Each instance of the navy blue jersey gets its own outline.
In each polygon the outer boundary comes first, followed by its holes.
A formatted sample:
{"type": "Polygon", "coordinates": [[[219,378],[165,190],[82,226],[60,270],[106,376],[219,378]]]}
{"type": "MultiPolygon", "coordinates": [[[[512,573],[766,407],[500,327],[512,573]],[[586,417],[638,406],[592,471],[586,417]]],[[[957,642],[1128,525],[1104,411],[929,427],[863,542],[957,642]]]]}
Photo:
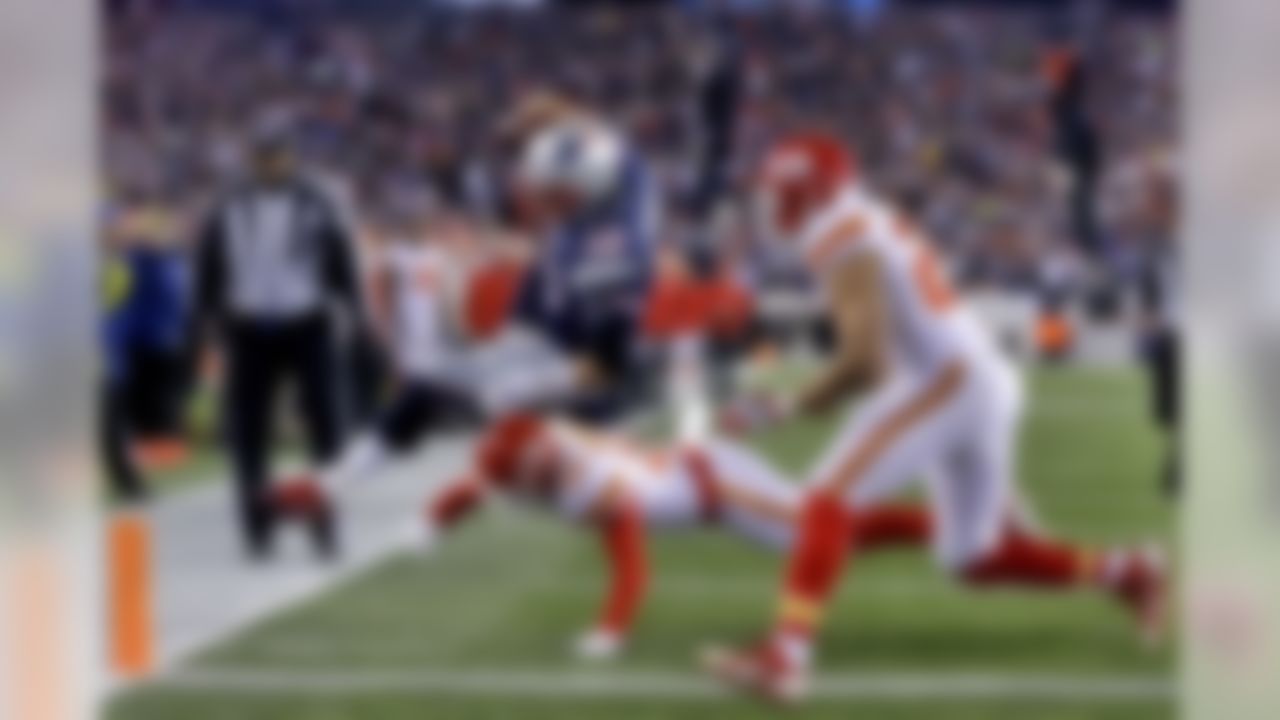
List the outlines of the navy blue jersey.
{"type": "Polygon", "coordinates": [[[522,287],[517,307],[518,319],[538,328],[567,351],[592,357],[607,370],[621,373],[632,360],[631,350],[638,332],[637,325],[654,272],[658,218],[655,192],[648,172],[640,158],[632,153],[627,160],[618,190],[603,201],[588,208],[552,231],[535,266],[522,287]]]}

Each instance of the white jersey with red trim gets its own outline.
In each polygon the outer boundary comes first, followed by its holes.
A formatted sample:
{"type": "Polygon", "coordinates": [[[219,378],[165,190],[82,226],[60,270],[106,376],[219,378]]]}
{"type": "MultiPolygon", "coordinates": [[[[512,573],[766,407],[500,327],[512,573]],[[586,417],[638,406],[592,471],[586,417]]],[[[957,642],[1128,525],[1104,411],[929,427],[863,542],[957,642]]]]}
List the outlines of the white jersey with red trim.
{"type": "Polygon", "coordinates": [[[400,370],[411,377],[438,378],[448,375],[456,370],[459,345],[458,334],[451,321],[457,278],[460,274],[450,255],[437,248],[420,245],[398,245],[389,249],[384,257],[384,266],[390,275],[393,288],[392,312],[396,361],[400,370]]]}
{"type": "Polygon", "coordinates": [[[697,487],[688,476],[678,453],[654,450],[633,442],[623,436],[598,432],[568,422],[552,421],[545,441],[567,467],[561,477],[554,502],[557,510],[571,519],[584,519],[606,493],[620,491],[637,504],[647,523],[653,525],[692,523],[699,519],[702,505],[697,487]]]}
{"type": "Polygon", "coordinates": [[[620,492],[636,505],[647,526],[657,529],[687,528],[715,521],[765,546],[780,549],[791,543],[794,516],[800,501],[800,489],[755,452],[728,440],[714,439],[679,449],[657,450],[641,446],[620,435],[596,432],[563,421],[552,424],[548,438],[552,449],[569,466],[560,478],[550,505],[563,516],[576,521],[589,518],[590,512],[607,493],[620,492]]]}
{"type": "Polygon", "coordinates": [[[1023,401],[1020,379],[976,317],[953,292],[930,247],[891,206],[856,186],[844,190],[834,204],[810,223],[800,241],[809,265],[819,271],[862,253],[873,253],[878,262],[889,326],[892,372],[849,412],[811,473],[809,483],[837,493],[849,507],[864,508],[900,493],[916,481],[924,478],[938,522],[932,543],[941,565],[959,569],[990,550],[1014,504],[1013,470],[1016,465],[1016,442],[1023,401]]]}
{"type": "Polygon", "coordinates": [[[999,363],[999,355],[988,333],[981,328],[976,317],[960,301],[951,286],[947,273],[932,247],[902,213],[861,187],[850,186],[824,211],[807,224],[799,240],[809,267],[817,274],[859,253],[870,252],[878,259],[889,320],[891,363],[894,369],[929,375],[956,359],[999,363]]]}

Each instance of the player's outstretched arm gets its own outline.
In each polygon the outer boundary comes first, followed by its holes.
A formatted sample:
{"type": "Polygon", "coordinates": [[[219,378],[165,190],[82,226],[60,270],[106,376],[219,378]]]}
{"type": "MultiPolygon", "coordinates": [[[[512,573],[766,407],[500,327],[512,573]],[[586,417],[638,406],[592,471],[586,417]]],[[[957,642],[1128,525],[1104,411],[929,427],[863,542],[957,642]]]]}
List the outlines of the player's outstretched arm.
{"type": "Polygon", "coordinates": [[[826,413],[848,397],[876,384],[885,372],[887,339],[878,260],[866,253],[850,258],[829,270],[822,279],[829,289],[831,314],[837,335],[836,353],[822,373],[793,398],[766,394],[747,395],[732,402],[722,411],[719,423],[721,430],[731,435],[745,435],[782,423],[797,415],[826,413]]]}
{"type": "Polygon", "coordinates": [[[830,270],[824,278],[829,296],[837,343],[836,353],[825,371],[799,394],[794,404],[795,412],[805,414],[825,413],[850,396],[861,392],[879,382],[886,370],[887,324],[883,302],[881,272],[878,260],[868,252],[851,257],[830,270]]]}

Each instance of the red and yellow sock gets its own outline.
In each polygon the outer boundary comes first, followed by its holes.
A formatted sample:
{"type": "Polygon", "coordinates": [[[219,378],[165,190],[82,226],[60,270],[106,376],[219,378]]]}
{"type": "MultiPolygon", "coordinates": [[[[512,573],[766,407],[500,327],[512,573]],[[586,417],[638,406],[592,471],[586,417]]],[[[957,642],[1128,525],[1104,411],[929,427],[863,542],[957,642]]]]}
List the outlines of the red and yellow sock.
{"type": "Polygon", "coordinates": [[[840,578],[850,547],[849,539],[853,533],[854,517],[843,505],[841,499],[832,493],[820,491],[806,498],[798,522],[798,537],[791,554],[785,578],[784,592],[778,612],[777,629],[780,633],[795,637],[809,638],[820,623],[825,603],[840,578]]]}

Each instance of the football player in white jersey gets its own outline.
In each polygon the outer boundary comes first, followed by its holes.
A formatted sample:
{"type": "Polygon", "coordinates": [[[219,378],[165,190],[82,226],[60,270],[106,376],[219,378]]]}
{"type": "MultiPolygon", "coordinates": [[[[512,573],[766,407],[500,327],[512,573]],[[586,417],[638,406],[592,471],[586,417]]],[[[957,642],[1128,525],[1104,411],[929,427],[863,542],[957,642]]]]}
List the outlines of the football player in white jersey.
{"type": "MultiPolygon", "coordinates": [[[[587,660],[615,657],[625,643],[644,598],[649,571],[645,546],[648,533],[697,526],[718,526],[772,551],[782,551],[790,546],[801,490],[751,450],[729,440],[708,440],[677,448],[642,445],[619,433],[596,431],[568,419],[546,419],[530,414],[515,414],[493,424],[480,439],[472,468],[432,496],[425,513],[429,539],[455,526],[496,492],[598,531],[609,563],[610,581],[598,619],[578,640],[576,651],[587,660]]],[[[924,544],[930,531],[925,513],[917,504],[881,505],[860,511],[858,524],[845,542],[856,544],[860,550],[924,544]]]]}
{"type": "Polygon", "coordinates": [[[781,701],[802,696],[811,662],[812,644],[827,600],[846,566],[858,513],[922,480],[928,491],[935,558],[948,572],[971,583],[1019,583],[1051,588],[1097,587],[1117,596],[1135,613],[1144,632],[1155,635],[1162,622],[1165,582],[1161,563],[1152,551],[1118,550],[1096,553],[1041,536],[1020,519],[1015,507],[1016,445],[1023,401],[1018,376],[953,290],[934,252],[909,220],[865,186],[842,142],[819,132],[786,137],[767,152],[760,170],[757,200],[765,234],[802,252],[824,294],[838,342],[826,371],[794,399],[732,403],[724,418],[729,430],[747,431],[797,415],[829,412],[855,393],[863,398],[848,414],[807,482],[773,630],[758,647],[745,650],[709,647],[702,660],[711,672],[734,686],[781,701]]]}

